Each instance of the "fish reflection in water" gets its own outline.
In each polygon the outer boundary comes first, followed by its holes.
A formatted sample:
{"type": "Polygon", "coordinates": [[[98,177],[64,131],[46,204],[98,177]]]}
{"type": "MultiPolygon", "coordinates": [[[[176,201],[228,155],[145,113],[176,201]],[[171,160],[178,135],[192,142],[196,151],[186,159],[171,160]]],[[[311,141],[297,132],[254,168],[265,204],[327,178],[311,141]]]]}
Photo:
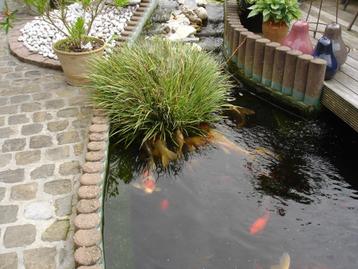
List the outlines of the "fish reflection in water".
{"type": "Polygon", "coordinates": [[[291,260],[289,255],[288,253],[284,253],[280,259],[280,260],[279,264],[271,266],[270,269],[289,269],[290,267],[290,260],[291,260]]]}

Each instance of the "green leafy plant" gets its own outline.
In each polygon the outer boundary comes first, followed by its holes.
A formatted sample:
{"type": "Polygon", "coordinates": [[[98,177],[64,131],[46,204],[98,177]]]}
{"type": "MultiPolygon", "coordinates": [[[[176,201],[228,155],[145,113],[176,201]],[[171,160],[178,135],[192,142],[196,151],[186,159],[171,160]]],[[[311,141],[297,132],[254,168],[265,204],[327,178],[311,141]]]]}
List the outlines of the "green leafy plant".
{"type": "Polygon", "coordinates": [[[17,10],[11,12],[8,6],[7,1],[5,1],[4,6],[4,10],[2,11],[2,15],[0,18],[0,25],[7,34],[11,27],[12,28],[13,21],[14,21],[17,10]]]}
{"type": "Polygon", "coordinates": [[[222,110],[229,90],[231,86],[228,76],[222,72],[218,63],[213,56],[190,45],[158,39],[151,40],[142,41],[131,46],[124,46],[106,59],[96,59],[91,63],[92,71],[89,76],[90,82],[89,87],[93,89],[92,99],[98,107],[106,110],[110,118],[113,134],[127,147],[136,142],[142,146],[157,146],[170,155],[165,146],[180,148],[180,134],[182,134],[181,138],[200,133],[200,124],[210,124],[221,120],[221,115],[217,113],[222,110]]]}
{"type": "Polygon", "coordinates": [[[249,7],[251,11],[247,17],[252,17],[262,12],[264,22],[269,21],[280,22],[284,21],[288,25],[292,20],[300,18],[301,13],[298,4],[297,0],[257,0],[253,6],[249,7]]]}

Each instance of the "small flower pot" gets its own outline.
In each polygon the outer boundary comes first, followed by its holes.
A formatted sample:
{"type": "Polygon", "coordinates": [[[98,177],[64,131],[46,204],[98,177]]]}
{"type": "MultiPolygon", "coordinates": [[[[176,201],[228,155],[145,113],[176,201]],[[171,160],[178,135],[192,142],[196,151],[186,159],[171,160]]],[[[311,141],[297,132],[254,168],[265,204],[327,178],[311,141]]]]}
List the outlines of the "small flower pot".
{"type": "Polygon", "coordinates": [[[274,42],[277,42],[282,43],[283,40],[286,36],[288,32],[288,25],[284,22],[279,22],[267,21],[262,23],[262,30],[264,37],[269,39],[274,42]]]}
{"type": "Polygon", "coordinates": [[[93,50],[81,52],[71,52],[60,50],[59,48],[61,44],[67,40],[65,39],[61,40],[57,42],[52,46],[61,64],[65,77],[67,83],[74,86],[78,86],[86,84],[88,81],[88,76],[89,70],[88,61],[94,57],[98,56],[102,56],[104,51],[105,45],[104,41],[93,37],[89,37],[102,45],[99,47],[93,50]]]}

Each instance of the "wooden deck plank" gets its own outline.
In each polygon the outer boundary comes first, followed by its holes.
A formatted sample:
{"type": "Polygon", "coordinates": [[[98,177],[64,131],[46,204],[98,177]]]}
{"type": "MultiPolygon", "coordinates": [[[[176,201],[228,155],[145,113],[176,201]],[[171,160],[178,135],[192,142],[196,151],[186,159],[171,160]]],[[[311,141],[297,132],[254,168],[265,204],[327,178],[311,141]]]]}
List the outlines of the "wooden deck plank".
{"type": "MultiPolygon", "coordinates": [[[[340,71],[342,72],[353,79],[358,82],[358,70],[353,67],[350,65],[346,63],[344,64],[340,67],[340,71]]],[[[347,59],[348,61],[348,58],[347,59]]]]}
{"type": "Polygon", "coordinates": [[[358,109],[358,95],[353,93],[350,89],[347,88],[342,84],[338,81],[334,79],[332,79],[324,82],[324,86],[337,94],[341,97],[346,101],[350,103],[357,109],[358,109]]]}
{"type": "Polygon", "coordinates": [[[334,79],[343,85],[352,92],[352,94],[358,95],[358,82],[355,80],[351,78],[351,77],[340,71],[338,71],[335,76],[334,79]]]}

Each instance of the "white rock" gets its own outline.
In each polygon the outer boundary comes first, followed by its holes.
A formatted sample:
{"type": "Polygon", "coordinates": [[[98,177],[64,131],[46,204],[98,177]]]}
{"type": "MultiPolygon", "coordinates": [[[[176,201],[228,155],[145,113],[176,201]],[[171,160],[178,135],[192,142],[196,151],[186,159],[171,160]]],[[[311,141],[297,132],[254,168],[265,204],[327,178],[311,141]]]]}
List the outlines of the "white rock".
{"type": "Polygon", "coordinates": [[[141,0],[129,0],[128,3],[130,5],[135,5],[140,4],[141,0]]]}
{"type": "Polygon", "coordinates": [[[200,7],[200,6],[205,7],[207,4],[207,0],[196,0],[196,5],[200,7]]]}
{"type": "Polygon", "coordinates": [[[194,13],[202,20],[204,21],[208,19],[208,14],[205,8],[203,7],[199,7],[195,9],[194,8],[194,13]]]}
{"type": "Polygon", "coordinates": [[[50,219],[53,215],[53,206],[48,202],[35,202],[28,204],[25,208],[24,212],[25,218],[29,219],[38,220],[45,220],[50,219]]]}
{"type": "Polygon", "coordinates": [[[173,41],[180,40],[181,40],[195,33],[196,33],[196,29],[192,26],[186,25],[179,25],[181,26],[177,27],[175,33],[170,35],[168,38],[168,39],[173,41]]]}

